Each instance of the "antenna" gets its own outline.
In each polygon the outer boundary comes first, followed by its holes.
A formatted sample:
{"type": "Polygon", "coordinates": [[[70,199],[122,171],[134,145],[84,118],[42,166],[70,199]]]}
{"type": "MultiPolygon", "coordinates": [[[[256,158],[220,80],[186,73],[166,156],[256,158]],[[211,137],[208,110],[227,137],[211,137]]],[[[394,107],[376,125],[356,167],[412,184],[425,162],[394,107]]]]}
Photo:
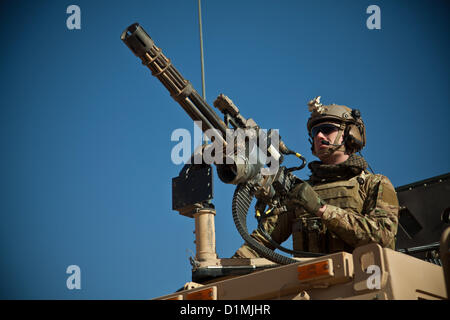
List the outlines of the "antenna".
{"type": "Polygon", "coordinates": [[[206,100],[205,85],[204,63],[203,46],[202,26],[202,22],[201,5],[201,0],[198,0],[198,5],[199,23],[200,43],[201,66],[202,88],[202,96],[204,100],[206,100]]]}

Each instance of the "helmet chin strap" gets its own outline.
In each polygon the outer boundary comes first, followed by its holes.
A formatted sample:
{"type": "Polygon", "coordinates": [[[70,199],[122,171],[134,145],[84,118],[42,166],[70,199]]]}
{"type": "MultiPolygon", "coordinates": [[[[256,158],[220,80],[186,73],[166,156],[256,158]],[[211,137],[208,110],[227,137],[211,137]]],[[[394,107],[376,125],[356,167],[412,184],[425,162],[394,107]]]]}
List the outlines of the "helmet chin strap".
{"type": "MultiPolygon", "coordinates": [[[[333,143],[335,145],[337,145],[338,144],[340,139],[344,133],[345,131],[346,126],[345,123],[341,123],[340,126],[340,128],[336,137],[333,143]]],[[[343,141],[340,145],[343,145],[344,143],[344,138],[343,141]]]]}

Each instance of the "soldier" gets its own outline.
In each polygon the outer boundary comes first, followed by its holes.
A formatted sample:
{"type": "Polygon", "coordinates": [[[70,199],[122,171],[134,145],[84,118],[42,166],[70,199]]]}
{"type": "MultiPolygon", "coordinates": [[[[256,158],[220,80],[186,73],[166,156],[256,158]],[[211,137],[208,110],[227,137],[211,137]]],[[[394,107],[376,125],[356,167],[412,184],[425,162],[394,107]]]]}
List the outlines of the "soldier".
{"type": "MultiPolygon", "coordinates": [[[[311,114],[307,126],[313,154],[321,160],[312,162],[308,166],[312,173],[309,180],[295,186],[288,196],[288,212],[267,217],[263,222],[263,227],[275,242],[282,243],[292,234],[294,250],[317,253],[330,253],[342,251],[352,252],[356,247],[373,242],[394,250],[398,223],[398,201],[395,189],[387,177],[379,174],[372,174],[367,171],[368,166],[364,158],[355,154],[365,146],[365,127],[358,110],[339,105],[321,105],[319,96],[308,103],[311,114]]],[[[232,257],[251,258],[260,256],[245,243],[232,257]]],[[[252,234],[253,238],[270,248],[275,249],[265,237],[256,229],[252,234]]]]}

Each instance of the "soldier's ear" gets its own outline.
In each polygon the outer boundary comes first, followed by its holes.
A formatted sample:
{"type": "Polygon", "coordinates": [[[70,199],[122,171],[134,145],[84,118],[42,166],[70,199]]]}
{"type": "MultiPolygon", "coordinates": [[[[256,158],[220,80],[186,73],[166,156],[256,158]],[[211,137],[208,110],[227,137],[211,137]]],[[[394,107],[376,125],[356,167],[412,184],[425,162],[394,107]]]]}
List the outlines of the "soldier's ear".
{"type": "MultiPolygon", "coordinates": [[[[340,144],[344,142],[345,136],[345,130],[341,135],[338,142],[336,143],[339,144],[340,144]]],[[[338,131],[337,131],[338,133],[340,132],[338,131]]]]}

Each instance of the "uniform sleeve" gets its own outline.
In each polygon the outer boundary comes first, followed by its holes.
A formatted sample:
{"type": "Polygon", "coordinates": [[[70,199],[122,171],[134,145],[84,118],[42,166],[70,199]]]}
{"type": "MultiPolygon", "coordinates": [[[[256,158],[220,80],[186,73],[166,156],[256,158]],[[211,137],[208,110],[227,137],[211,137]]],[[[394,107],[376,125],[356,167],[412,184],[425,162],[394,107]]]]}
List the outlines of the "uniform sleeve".
{"type": "MultiPolygon", "coordinates": [[[[294,216],[294,212],[289,211],[279,215],[270,216],[263,221],[263,227],[265,231],[269,234],[274,241],[280,244],[289,238],[292,232],[291,222],[294,216]]],[[[257,258],[261,257],[258,253],[251,248],[246,243],[240,247],[233,256],[233,258],[257,258]]],[[[251,235],[254,239],[270,249],[274,250],[274,248],[256,228],[251,235]]]]}
{"type": "Polygon", "coordinates": [[[379,243],[382,247],[395,248],[395,236],[397,232],[398,224],[398,214],[399,206],[397,196],[393,186],[387,177],[380,175],[372,175],[367,178],[366,185],[366,197],[362,213],[357,213],[334,206],[328,205],[322,216],[322,220],[328,229],[354,248],[372,242],[379,243]]]}

